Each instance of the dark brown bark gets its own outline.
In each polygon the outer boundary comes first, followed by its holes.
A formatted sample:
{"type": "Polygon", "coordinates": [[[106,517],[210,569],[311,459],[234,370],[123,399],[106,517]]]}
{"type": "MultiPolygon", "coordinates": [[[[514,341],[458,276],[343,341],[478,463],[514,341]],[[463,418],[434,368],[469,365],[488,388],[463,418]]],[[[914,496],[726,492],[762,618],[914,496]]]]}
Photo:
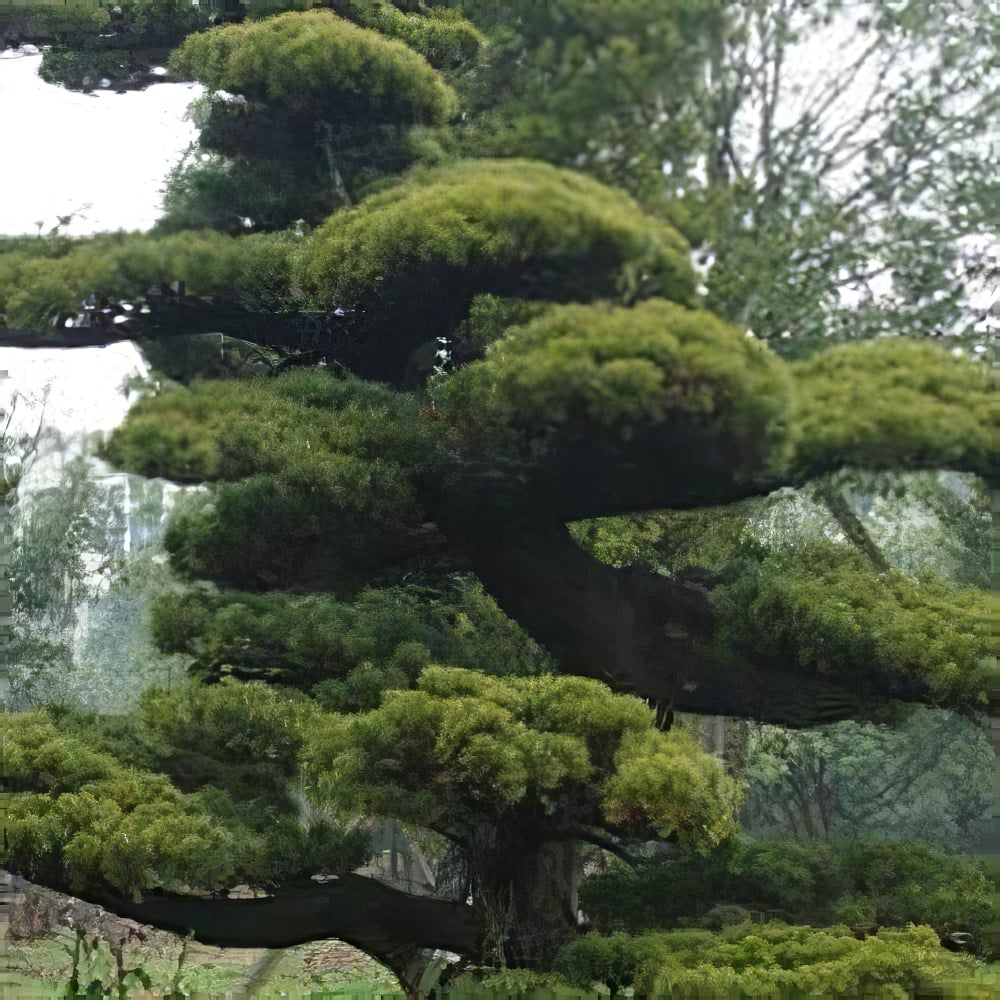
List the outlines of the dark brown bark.
{"type": "Polygon", "coordinates": [[[227,947],[284,948],[312,940],[337,938],[358,947],[391,969],[408,992],[414,992],[426,964],[424,950],[441,949],[456,952],[475,961],[481,956],[474,906],[401,892],[375,880],[350,873],[332,881],[291,885],[275,889],[269,897],[253,900],[149,893],[137,901],[106,888],[76,894],[118,915],[180,934],[193,933],[197,941],[227,947]]]}
{"type": "Polygon", "coordinates": [[[577,842],[572,836],[555,837],[540,809],[535,813],[523,813],[482,828],[470,848],[477,916],[481,931],[481,954],[487,965],[542,969],[550,969],[559,950],[577,930],[577,889],[579,874],[577,842]]]}
{"type": "Polygon", "coordinates": [[[730,715],[801,727],[875,714],[886,694],[919,698],[922,690],[893,691],[890,678],[873,675],[868,685],[840,686],[813,670],[770,663],[753,663],[714,644],[714,616],[704,587],[631,567],[616,569],[598,562],[574,543],[564,524],[571,520],[640,510],[681,509],[728,502],[769,492],[778,482],[739,473],[754,462],[755,441],[723,435],[697,423],[677,421],[624,444],[579,443],[554,452],[547,461],[505,469],[464,464],[427,500],[445,534],[464,552],[475,573],[506,612],[555,655],[563,672],[591,677],[656,703],[665,717],[672,709],[715,715],[730,715]]]}

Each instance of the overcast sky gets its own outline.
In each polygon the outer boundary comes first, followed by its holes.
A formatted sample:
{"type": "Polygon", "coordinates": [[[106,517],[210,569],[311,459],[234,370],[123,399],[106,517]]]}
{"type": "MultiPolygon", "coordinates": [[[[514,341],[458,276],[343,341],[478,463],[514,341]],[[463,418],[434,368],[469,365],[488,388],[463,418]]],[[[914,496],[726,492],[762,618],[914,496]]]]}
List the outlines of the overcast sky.
{"type": "Polygon", "coordinates": [[[3,154],[0,158],[0,234],[38,233],[39,222],[44,233],[56,225],[59,217],[74,214],[71,224],[62,231],[76,235],[120,229],[148,229],[160,215],[164,178],[196,135],[192,123],[185,119],[186,109],[203,88],[193,84],[158,84],[145,91],[77,93],[44,83],[36,74],[42,57],[0,50],[0,106],[3,112],[3,154]]]}

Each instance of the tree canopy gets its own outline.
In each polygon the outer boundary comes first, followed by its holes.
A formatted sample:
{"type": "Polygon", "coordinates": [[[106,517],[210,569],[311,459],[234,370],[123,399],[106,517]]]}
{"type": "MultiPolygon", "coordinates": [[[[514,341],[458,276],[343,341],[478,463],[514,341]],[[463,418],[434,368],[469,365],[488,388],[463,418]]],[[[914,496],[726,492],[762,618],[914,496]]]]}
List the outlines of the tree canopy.
{"type": "MultiPolygon", "coordinates": [[[[857,496],[918,494],[916,474],[932,469],[995,476],[997,414],[986,365],[912,334],[934,328],[858,323],[850,344],[827,320],[842,258],[833,254],[797,304],[788,269],[816,248],[803,227],[841,218],[799,174],[820,155],[811,111],[788,127],[772,121],[799,5],[582,3],[496,5],[469,1],[462,13],[355,2],[336,12],[289,13],[192,35],[173,53],[172,67],[213,90],[200,112],[201,152],[171,180],[166,224],[155,233],[0,245],[0,306],[6,326],[71,336],[85,318],[94,339],[136,336],[180,378],[150,386],[102,451],[116,467],[201,486],[174,509],[165,538],[177,583],[153,605],[150,627],[160,648],[189,658],[191,687],[145,694],[135,720],[89,719],[64,709],[5,719],[14,765],[31,791],[13,816],[12,866],[141,918],[225,943],[280,945],[335,933],[377,954],[414,990],[429,948],[449,948],[478,963],[549,968],[576,934],[581,846],[674,864],[679,849],[719,849],[700,871],[741,877],[745,903],[817,889],[824,847],[734,845],[738,783],[676,723],[680,712],[726,715],[795,727],[900,717],[902,700],[971,713],[981,703],[988,606],[973,555],[983,521],[967,480],[925,481],[921,498],[953,534],[955,579],[886,545],[857,496]],[[349,873],[365,857],[367,822],[380,816],[406,825],[436,845],[437,897],[419,897],[349,873]],[[736,147],[736,112],[764,97],[760,161],[744,173],[736,147]],[[266,905],[207,895],[240,879],[267,893],[266,905]],[[785,499],[796,511],[820,509],[812,529],[775,530],[785,499]],[[703,284],[683,232],[716,254],[703,284]],[[576,111],[607,100],[588,139],[576,111]],[[768,53],[763,82],[747,68],[757,47],[768,53]],[[759,246],[759,268],[739,269],[759,246]]],[[[939,21],[884,17],[867,33],[880,64],[939,21]]],[[[844,892],[881,894],[865,860],[847,859],[824,914],[849,911],[844,892]]],[[[892,109],[908,155],[929,138],[910,106],[892,109]]],[[[654,941],[645,979],[660,985],[670,943],[654,941]]],[[[950,914],[979,907],[975,878],[958,863],[946,878],[968,880],[969,892],[950,914]]],[[[782,931],[745,946],[785,956],[782,931]]],[[[822,947],[843,957],[854,947],[837,930],[822,947]]],[[[900,849],[917,874],[942,862],[900,849]]],[[[662,884],[697,882],[678,862],[662,884]]],[[[893,921],[919,912],[910,892],[893,921]]],[[[906,257],[898,281],[915,290],[906,257]]],[[[919,293],[902,311],[922,317],[919,293]]]]}

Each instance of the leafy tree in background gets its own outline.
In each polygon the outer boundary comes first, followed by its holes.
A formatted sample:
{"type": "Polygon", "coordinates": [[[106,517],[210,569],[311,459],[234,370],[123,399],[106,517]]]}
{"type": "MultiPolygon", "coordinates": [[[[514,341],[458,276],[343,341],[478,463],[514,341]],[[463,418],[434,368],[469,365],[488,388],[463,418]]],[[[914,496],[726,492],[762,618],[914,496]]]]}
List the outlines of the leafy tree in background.
{"type": "Polygon", "coordinates": [[[458,137],[467,155],[524,156],[577,168],[649,202],[659,203],[664,195],[663,163],[670,162],[679,174],[694,166],[705,138],[702,110],[706,64],[726,36],[731,15],[722,1],[680,5],[660,0],[593,0],[495,4],[487,0],[470,0],[462,9],[477,24],[482,24],[488,42],[482,49],[474,72],[455,82],[469,105],[468,127],[458,137]]]}
{"type": "Polygon", "coordinates": [[[985,928],[991,920],[991,884],[978,860],[943,849],[936,850],[910,841],[883,841],[876,838],[833,845],[816,839],[733,839],[707,857],[686,849],[675,849],[625,862],[617,857],[583,879],[580,886],[581,906],[602,933],[622,928],[633,934],[658,928],[690,926],[693,919],[700,926],[718,931],[766,914],[773,918],[812,925],[848,925],[861,934],[878,928],[924,924],[934,927],[943,938],[956,928],[975,935],[982,947],[985,928]]]}
{"type": "Polygon", "coordinates": [[[95,9],[74,7],[31,9],[24,24],[28,36],[50,43],[44,47],[40,75],[44,80],[87,92],[106,87],[122,88],[147,85],[150,81],[148,61],[164,59],[166,51],[192,32],[206,28],[209,23],[208,14],[198,5],[179,0],[154,0],[142,3],[128,0],[109,9],[102,6],[95,9]]]}
{"type": "Polygon", "coordinates": [[[997,111],[997,91],[989,53],[997,21],[989,4],[973,3],[967,9],[915,2],[896,5],[789,2],[733,4],[730,32],[712,64],[706,124],[713,138],[706,157],[707,185],[680,178],[687,202],[705,205],[703,238],[714,261],[707,276],[709,308],[795,351],[820,342],[881,334],[982,336],[982,293],[997,276],[987,250],[995,224],[995,152],[983,138],[997,111]],[[834,44],[844,54],[840,63],[811,59],[825,71],[809,71],[810,54],[834,44]]]}
{"type": "Polygon", "coordinates": [[[991,801],[992,752],[985,733],[948,713],[916,708],[895,728],[843,721],[821,730],[790,732],[766,726],[752,733],[744,823],[754,832],[842,841],[865,836],[924,840],[959,849],[974,846],[991,801]]]}
{"type": "Polygon", "coordinates": [[[628,189],[681,227],[707,265],[707,303],[713,311],[771,341],[781,350],[808,351],[825,340],[865,337],[888,331],[910,335],[963,334],[982,340],[983,294],[997,275],[987,247],[995,229],[995,152],[985,137],[998,109],[992,46],[998,17],[989,4],[948,5],[821,2],[667,3],[473,3],[463,6],[489,38],[467,97],[474,112],[464,140],[475,153],[528,155],[574,166],[628,189]],[[825,57],[832,48],[844,53],[836,63],[825,57]]]}

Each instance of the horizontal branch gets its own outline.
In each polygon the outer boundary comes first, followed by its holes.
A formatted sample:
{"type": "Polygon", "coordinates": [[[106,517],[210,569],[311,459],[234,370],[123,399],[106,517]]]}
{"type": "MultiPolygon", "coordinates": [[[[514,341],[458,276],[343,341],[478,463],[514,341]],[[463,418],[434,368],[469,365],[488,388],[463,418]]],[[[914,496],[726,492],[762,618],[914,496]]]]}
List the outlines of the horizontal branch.
{"type": "Polygon", "coordinates": [[[408,979],[417,954],[425,949],[450,950],[476,961],[479,948],[474,906],[402,892],[371,878],[350,874],[327,881],[284,886],[259,899],[234,899],[219,895],[208,898],[156,892],[134,899],[107,888],[75,893],[79,897],[118,915],[183,935],[191,933],[201,942],[217,946],[280,949],[315,940],[338,938],[356,947],[382,962],[402,979],[408,979]]]}

